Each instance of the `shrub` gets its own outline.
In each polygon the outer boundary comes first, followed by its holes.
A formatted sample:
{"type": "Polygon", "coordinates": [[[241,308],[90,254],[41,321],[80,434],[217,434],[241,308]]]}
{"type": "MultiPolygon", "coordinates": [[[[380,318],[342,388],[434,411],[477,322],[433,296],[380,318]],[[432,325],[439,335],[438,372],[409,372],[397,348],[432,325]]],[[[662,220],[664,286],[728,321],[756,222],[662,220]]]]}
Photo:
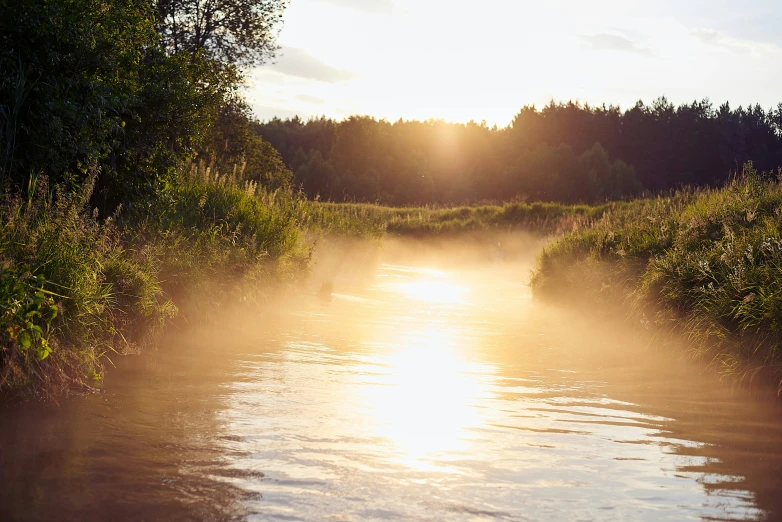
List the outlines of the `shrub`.
{"type": "Polygon", "coordinates": [[[162,295],[152,272],[137,263],[123,248],[113,221],[98,222],[87,206],[92,182],[79,192],[69,194],[59,189],[50,192],[45,179],[41,179],[34,195],[25,201],[18,196],[4,196],[0,238],[0,294],[5,335],[2,346],[2,381],[0,389],[23,389],[27,392],[42,394],[55,393],[75,383],[83,385],[101,374],[101,356],[112,350],[125,350],[150,334],[149,328],[127,329],[121,317],[134,317],[133,321],[159,325],[173,313],[171,305],[162,295]]]}

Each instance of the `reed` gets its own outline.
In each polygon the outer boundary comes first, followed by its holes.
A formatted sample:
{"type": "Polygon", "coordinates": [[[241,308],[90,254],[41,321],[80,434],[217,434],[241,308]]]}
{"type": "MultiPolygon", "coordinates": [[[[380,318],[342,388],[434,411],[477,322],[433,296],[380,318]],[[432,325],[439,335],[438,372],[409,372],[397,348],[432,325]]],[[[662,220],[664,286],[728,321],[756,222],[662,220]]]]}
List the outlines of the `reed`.
{"type": "Polygon", "coordinates": [[[612,209],[595,222],[566,234],[542,252],[531,283],[537,295],[562,298],[587,293],[590,301],[620,302],[633,319],[683,333],[692,354],[710,362],[725,375],[739,381],[770,380],[782,390],[782,189],[779,175],[758,173],[749,162],[741,174],[723,188],[680,191],[670,196],[636,201],[612,209]]]}

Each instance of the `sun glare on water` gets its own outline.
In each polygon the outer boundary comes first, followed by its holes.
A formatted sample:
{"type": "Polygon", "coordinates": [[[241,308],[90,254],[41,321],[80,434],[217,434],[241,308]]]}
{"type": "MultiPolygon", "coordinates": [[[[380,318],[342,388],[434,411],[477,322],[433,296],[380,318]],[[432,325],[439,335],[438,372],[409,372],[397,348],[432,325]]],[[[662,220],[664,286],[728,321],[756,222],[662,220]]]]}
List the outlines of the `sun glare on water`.
{"type": "MultiPolygon", "coordinates": [[[[362,394],[378,435],[392,442],[394,449],[394,459],[410,467],[424,471],[443,469],[443,459],[469,450],[469,431],[483,424],[475,402],[488,394],[485,370],[481,365],[468,361],[463,355],[466,340],[462,336],[450,308],[427,308],[427,314],[418,314],[411,308],[412,315],[399,318],[402,325],[395,337],[399,340],[377,359],[379,369],[372,386],[362,387],[362,394]]],[[[404,298],[423,304],[450,304],[459,302],[468,290],[450,283],[436,275],[428,275],[411,281],[400,282],[395,285],[404,298]]]]}
{"type": "Polygon", "coordinates": [[[399,284],[400,291],[409,297],[417,300],[432,303],[452,304],[459,302],[461,298],[466,292],[465,288],[444,282],[436,281],[418,281],[420,282],[406,283],[399,284]]]}
{"type": "Polygon", "coordinates": [[[406,277],[400,282],[391,283],[389,289],[415,301],[436,304],[455,304],[461,302],[468,292],[468,288],[452,283],[444,272],[432,269],[421,269],[416,277],[406,277]]]}

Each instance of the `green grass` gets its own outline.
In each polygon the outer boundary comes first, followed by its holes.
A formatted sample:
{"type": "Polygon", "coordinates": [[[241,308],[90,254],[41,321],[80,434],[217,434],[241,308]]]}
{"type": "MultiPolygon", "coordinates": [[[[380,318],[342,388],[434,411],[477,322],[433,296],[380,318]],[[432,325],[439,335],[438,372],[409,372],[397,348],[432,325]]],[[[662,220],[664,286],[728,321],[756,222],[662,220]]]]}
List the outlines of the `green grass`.
{"type": "Polygon", "coordinates": [[[126,254],[112,219],[99,224],[85,207],[92,186],[76,194],[51,193],[42,179],[37,194],[28,201],[9,196],[4,197],[0,222],[0,295],[2,350],[0,354],[0,391],[22,391],[29,395],[46,396],[74,386],[86,386],[101,377],[102,357],[122,342],[129,344],[122,334],[127,317],[151,332],[173,313],[172,305],[162,294],[159,284],[145,269],[126,254]]]}
{"type": "Polygon", "coordinates": [[[635,318],[681,332],[687,337],[693,353],[712,362],[726,375],[749,380],[758,377],[782,385],[782,184],[770,175],[759,175],[748,163],[742,176],[723,188],[680,192],[669,197],[641,200],[616,206],[595,222],[563,236],[541,254],[532,282],[535,294],[563,299],[583,298],[621,305],[635,318]]]}
{"type": "Polygon", "coordinates": [[[309,252],[302,239],[292,201],[266,194],[265,200],[233,186],[188,178],[155,201],[146,220],[121,221],[96,219],[87,206],[92,185],[75,194],[65,194],[39,183],[37,194],[28,201],[5,195],[0,223],[0,381],[0,394],[8,398],[25,397],[53,398],[66,391],[99,385],[105,366],[115,353],[135,352],[151,342],[172,318],[207,313],[227,302],[247,300],[267,290],[274,283],[293,276],[306,266],[309,252]]]}
{"type": "Polygon", "coordinates": [[[257,283],[270,283],[306,264],[309,252],[302,241],[296,218],[282,196],[276,203],[253,197],[237,187],[190,180],[175,188],[146,220],[129,224],[124,234],[130,247],[136,252],[138,257],[146,260],[155,267],[164,291],[181,307],[199,303],[204,308],[231,299],[244,299],[263,289],[257,283]],[[207,301],[201,298],[206,295],[211,296],[207,301]]]}
{"type": "Polygon", "coordinates": [[[382,237],[385,233],[394,235],[424,237],[438,235],[458,235],[468,232],[492,230],[524,230],[551,233],[571,228],[598,218],[614,205],[591,206],[583,205],[565,205],[553,203],[526,203],[518,202],[495,205],[449,207],[390,207],[372,204],[348,203],[304,202],[301,209],[301,223],[306,228],[344,235],[363,237],[382,237]]]}

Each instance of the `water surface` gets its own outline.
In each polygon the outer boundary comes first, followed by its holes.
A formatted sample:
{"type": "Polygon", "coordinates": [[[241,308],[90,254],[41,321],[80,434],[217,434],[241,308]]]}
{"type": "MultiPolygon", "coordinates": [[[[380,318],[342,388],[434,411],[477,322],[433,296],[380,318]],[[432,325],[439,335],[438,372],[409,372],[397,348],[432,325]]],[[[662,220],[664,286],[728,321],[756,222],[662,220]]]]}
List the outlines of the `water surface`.
{"type": "Polygon", "coordinates": [[[468,270],[439,270],[429,265],[380,265],[367,283],[357,286],[336,284],[330,301],[311,294],[262,312],[245,310],[237,320],[195,326],[167,337],[160,350],[120,361],[100,394],[70,399],[58,407],[27,405],[3,412],[0,440],[0,519],[29,520],[739,520],[776,519],[782,512],[782,472],[777,451],[782,429],[773,407],[722,386],[712,375],[653,345],[641,334],[614,331],[532,301],[520,267],[493,263],[468,270]]]}

